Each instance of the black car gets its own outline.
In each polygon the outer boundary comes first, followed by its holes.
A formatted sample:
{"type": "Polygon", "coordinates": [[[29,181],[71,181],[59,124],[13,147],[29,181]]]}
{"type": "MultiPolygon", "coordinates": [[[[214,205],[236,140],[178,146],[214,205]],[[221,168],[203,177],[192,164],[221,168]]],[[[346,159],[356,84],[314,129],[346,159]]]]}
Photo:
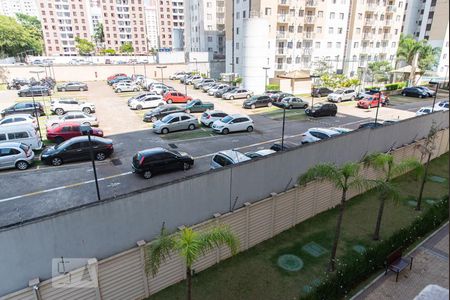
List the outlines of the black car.
{"type": "Polygon", "coordinates": [[[221,89],[216,92],[215,92],[214,96],[218,98],[222,98],[223,94],[233,91],[237,88],[235,87],[234,87],[230,86],[232,87],[227,87],[223,89],[221,89]]]}
{"type": "Polygon", "coordinates": [[[306,116],[307,115],[313,117],[315,117],[336,116],[337,112],[337,107],[335,104],[329,103],[318,103],[320,104],[315,104],[312,108],[308,109],[305,109],[306,116]]]}
{"type": "Polygon", "coordinates": [[[29,85],[29,81],[25,79],[13,79],[12,81],[8,83],[7,88],[8,89],[14,89],[19,90],[24,86],[29,85]]]}
{"type": "Polygon", "coordinates": [[[414,97],[425,98],[429,96],[428,91],[427,93],[424,89],[417,87],[409,87],[404,89],[403,88],[402,95],[405,96],[414,97]]]}
{"type": "MultiPolygon", "coordinates": [[[[90,160],[90,149],[88,138],[87,136],[78,136],[70,139],[58,145],[44,149],[41,155],[41,160],[45,163],[55,166],[59,166],[66,162],[90,160]]],[[[113,144],[112,140],[99,137],[91,136],[91,141],[94,157],[96,160],[103,161],[114,152],[113,144]]]]}
{"type": "Polygon", "coordinates": [[[277,94],[273,94],[269,97],[271,98],[273,102],[281,102],[281,100],[287,97],[293,97],[295,96],[289,93],[275,93],[277,94]]]}
{"type": "Polygon", "coordinates": [[[51,94],[51,90],[46,86],[40,85],[34,85],[36,86],[31,86],[18,91],[18,96],[21,97],[44,96],[48,96],[51,94]]]}
{"type": "Polygon", "coordinates": [[[334,92],[330,89],[325,87],[321,87],[319,88],[314,88],[311,93],[312,98],[313,97],[317,97],[319,98],[321,97],[325,97],[334,92]]]}
{"type": "Polygon", "coordinates": [[[260,107],[268,107],[272,106],[272,100],[269,96],[265,95],[262,95],[258,96],[253,96],[249,99],[245,100],[243,103],[243,108],[247,108],[254,109],[260,107]]]}
{"type": "Polygon", "coordinates": [[[156,108],[148,112],[144,115],[143,121],[146,122],[151,122],[153,123],[162,118],[170,114],[182,112],[184,112],[186,108],[174,105],[164,105],[156,108]]]}
{"type": "Polygon", "coordinates": [[[283,146],[281,142],[274,143],[269,149],[277,152],[283,151],[296,147],[297,145],[291,142],[285,141],[284,140],[283,146]]]}
{"type": "Polygon", "coordinates": [[[428,96],[430,97],[434,97],[436,93],[436,91],[434,90],[429,89],[428,87],[422,86],[420,86],[416,87],[422,90],[427,93],[428,96]]]}
{"type": "Polygon", "coordinates": [[[133,172],[142,175],[146,179],[150,179],[154,174],[171,172],[178,170],[188,170],[194,165],[194,158],[186,153],[169,150],[160,147],[158,148],[154,148],[138,152],[133,158],[132,163],[133,172]]]}
{"type": "Polygon", "coordinates": [[[35,102],[35,107],[33,103],[34,102],[21,102],[13,105],[1,111],[1,116],[4,117],[8,115],[15,114],[30,114],[34,116],[38,116],[45,115],[45,113],[43,105],[39,102],[35,102]]]}
{"type": "Polygon", "coordinates": [[[370,128],[372,129],[384,126],[384,124],[380,123],[376,122],[378,123],[372,122],[368,122],[366,123],[362,123],[359,127],[359,129],[370,128]]]}

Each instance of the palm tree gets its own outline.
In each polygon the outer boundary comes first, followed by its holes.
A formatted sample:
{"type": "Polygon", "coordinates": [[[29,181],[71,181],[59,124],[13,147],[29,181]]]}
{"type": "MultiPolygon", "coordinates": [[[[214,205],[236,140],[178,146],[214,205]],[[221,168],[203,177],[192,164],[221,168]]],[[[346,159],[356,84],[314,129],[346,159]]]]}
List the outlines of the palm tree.
{"type": "Polygon", "coordinates": [[[153,277],[157,274],[161,264],[169,258],[171,252],[176,252],[183,258],[186,268],[187,299],[191,300],[192,296],[192,267],[201,255],[214,248],[226,245],[230,250],[232,255],[237,253],[239,246],[239,242],[236,236],[230,231],[228,227],[222,226],[214,227],[205,231],[197,232],[189,228],[184,228],[178,233],[170,236],[163,223],[160,235],[155,241],[151,243],[146,252],[146,270],[147,274],[151,273],[153,277]]]}
{"type": "Polygon", "coordinates": [[[347,197],[347,192],[351,189],[355,188],[359,190],[369,186],[370,181],[359,176],[360,165],[356,163],[348,163],[340,167],[333,164],[320,164],[311,168],[303,175],[298,180],[299,184],[305,184],[311,181],[316,180],[324,181],[326,180],[332,182],[336,188],[342,191],[341,199],[333,244],[329,264],[328,271],[333,272],[335,269],[336,254],[341,232],[342,223],[347,197]]]}
{"type": "Polygon", "coordinates": [[[417,169],[419,162],[413,159],[408,159],[396,164],[394,161],[394,157],[389,153],[374,153],[367,156],[362,160],[366,167],[372,167],[376,170],[379,170],[383,172],[383,180],[378,183],[377,190],[379,194],[380,203],[379,207],[373,240],[379,240],[380,236],[380,232],[385,203],[388,200],[392,200],[397,203],[400,198],[400,194],[398,191],[397,187],[392,181],[392,179],[407,172],[407,171],[417,169]]]}

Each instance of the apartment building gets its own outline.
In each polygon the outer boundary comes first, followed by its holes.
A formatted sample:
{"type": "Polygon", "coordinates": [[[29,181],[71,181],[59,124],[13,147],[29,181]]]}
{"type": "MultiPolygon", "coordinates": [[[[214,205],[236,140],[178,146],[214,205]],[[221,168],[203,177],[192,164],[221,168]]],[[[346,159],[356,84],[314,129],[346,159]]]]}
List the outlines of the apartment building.
{"type": "Polygon", "coordinates": [[[103,23],[102,12],[100,2],[100,0],[90,0],[90,4],[88,8],[88,15],[90,28],[90,32],[94,34],[99,26],[99,25],[103,23]]]}
{"type": "Polygon", "coordinates": [[[158,37],[159,31],[158,12],[156,0],[149,0],[145,5],[145,20],[147,37],[148,45],[148,49],[159,49],[158,37]]]}
{"type": "Polygon", "coordinates": [[[208,52],[220,56],[225,54],[225,0],[186,0],[185,5],[186,19],[185,29],[186,50],[193,52],[208,52]]]}
{"type": "Polygon", "coordinates": [[[39,15],[36,4],[36,0],[0,0],[0,15],[4,15],[12,17],[16,17],[16,13],[20,13],[38,17],[39,15]]]}
{"type": "Polygon", "coordinates": [[[180,44],[184,45],[184,37],[185,17],[184,0],[157,0],[158,21],[159,29],[159,47],[164,49],[171,50],[175,43],[178,48],[180,44]],[[173,34],[175,29],[177,33],[173,34]]]}
{"type": "Polygon", "coordinates": [[[406,9],[403,22],[402,32],[405,34],[411,34],[418,40],[426,39],[432,46],[441,48],[441,53],[438,67],[436,69],[437,76],[448,78],[449,64],[449,0],[426,0],[422,1],[408,0],[406,4],[406,9]]]}
{"type": "Polygon", "coordinates": [[[342,72],[348,75],[356,75],[358,67],[365,67],[371,61],[392,59],[396,52],[400,35],[403,13],[405,4],[401,1],[371,0],[279,0],[275,1],[265,0],[256,1],[240,0],[227,1],[226,42],[227,72],[240,73],[247,88],[251,86],[247,79],[258,80],[257,91],[264,90],[264,76],[263,67],[269,67],[269,78],[281,73],[297,70],[314,70],[317,61],[327,60],[334,71],[342,72]]]}

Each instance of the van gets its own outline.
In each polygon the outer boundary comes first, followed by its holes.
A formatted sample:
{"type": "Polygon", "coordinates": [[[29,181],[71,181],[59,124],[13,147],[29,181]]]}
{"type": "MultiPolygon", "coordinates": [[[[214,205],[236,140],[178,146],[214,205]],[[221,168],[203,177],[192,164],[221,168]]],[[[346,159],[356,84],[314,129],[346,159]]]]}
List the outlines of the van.
{"type": "Polygon", "coordinates": [[[35,128],[27,124],[23,125],[9,126],[0,127],[0,143],[13,142],[22,143],[30,146],[34,150],[39,150],[43,148],[43,144],[35,128]]]}

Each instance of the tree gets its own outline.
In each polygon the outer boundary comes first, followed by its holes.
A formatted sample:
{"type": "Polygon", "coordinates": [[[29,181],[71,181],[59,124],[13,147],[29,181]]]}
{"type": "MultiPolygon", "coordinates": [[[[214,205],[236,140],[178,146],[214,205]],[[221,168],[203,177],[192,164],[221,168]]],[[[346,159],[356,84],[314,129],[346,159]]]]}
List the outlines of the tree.
{"type": "Polygon", "coordinates": [[[161,263],[167,260],[170,256],[172,252],[176,252],[181,256],[184,261],[186,268],[187,298],[188,300],[192,299],[192,265],[198,260],[201,255],[214,248],[220,247],[224,245],[230,249],[232,255],[237,253],[239,246],[239,242],[236,236],[226,227],[222,226],[214,227],[208,230],[197,232],[189,228],[184,228],[178,233],[174,235],[169,235],[163,224],[159,237],[149,245],[146,250],[146,272],[154,277],[158,273],[161,263]]]}
{"type": "Polygon", "coordinates": [[[390,62],[386,61],[379,61],[375,62],[369,63],[368,67],[372,81],[377,83],[382,82],[387,82],[389,79],[389,72],[392,71],[392,66],[390,62]]]}
{"type": "Polygon", "coordinates": [[[326,74],[331,74],[330,69],[331,71],[332,67],[330,63],[325,59],[323,59],[316,61],[314,64],[314,72],[313,72],[315,76],[319,76],[320,77],[326,74]]]}
{"type": "Polygon", "coordinates": [[[37,34],[35,30],[25,26],[19,23],[14,19],[10,17],[4,16],[0,16],[0,56],[17,56],[22,53],[26,51],[33,51],[38,54],[41,54],[43,49],[42,43],[42,39],[39,34],[37,34]]]}
{"type": "Polygon", "coordinates": [[[417,161],[413,159],[408,159],[396,164],[394,161],[394,157],[389,153],[374,153],[363,158],[364,167],[370,167],[383,172],[383,180],[379,181],[377,188],[380,197],[379,198],[380,202],[377,217],[373,240],[379,240],[380,236],[380,232],[385,203],[387,200],[391,200],[395,202],[399,200],[400,194],[396,186],[392,181],[396,177],[403,174],[407,171],[415,169],[417,166],[417,161]]]}
{"type": "Polygon", "coordinates": [[[120,48],[120,52],[122,53],[129,54],[134,52],[134,49],[131,42],[127,42],[123,44],[122,44],[120,48]]]}
{"type": "Polygon", "coordinates": [[[104,47],[105,39],[103,24],[101,22],[95,29],[93,38],[98,48],[102,48],[104,47]]]}
{"type": "Polygon", "coordinates": [[[116,51],[114,49],[108,48],[110,49],[101,49],[100,52],[101,55],[107,55],[112,56],[116,55],[116,51]]]}
{"type": "Polygon", "coordinates": [[[359,189],[369,186],[371,181],[364,179],[359,175],[360,165],[356,163],[348,163],[340,167],[338,167],[332,164],[321,164],[314,166],[298,179],[299,184],[305,184],[314,180],[319,180],[323,181],[326,180],[332,182],[337,189],[342,190],[341,199],[335,233],[328,270],[331,272],[335,270],[335,266],[336,254],[341,232],[342,223],[347,197],[347,193],[349,190],[354,188],[359,189]]]}
{"type": "Polygon", "coordinates": [[[83,39],[77,36],[75,39],[76,44],[76,48],[78,49],[80,55],[84,56],[86,55],[90,55],[95,49],[95,45],[91,42],[85,39],[83,39]]]}

